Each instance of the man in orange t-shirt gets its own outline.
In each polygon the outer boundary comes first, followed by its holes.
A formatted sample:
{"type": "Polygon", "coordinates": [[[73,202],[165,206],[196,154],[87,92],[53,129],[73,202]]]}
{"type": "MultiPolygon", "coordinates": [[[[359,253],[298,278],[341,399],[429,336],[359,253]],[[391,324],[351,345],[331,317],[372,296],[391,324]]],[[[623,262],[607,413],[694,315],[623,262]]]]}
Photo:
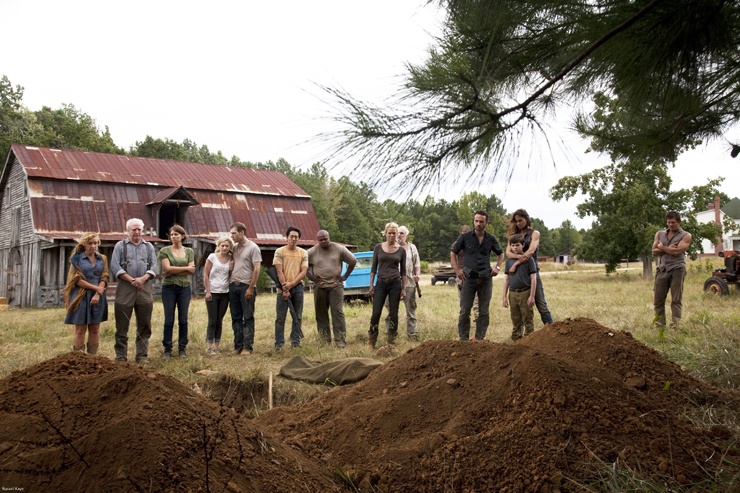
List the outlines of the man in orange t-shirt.
{"type": "Polygon", "coordinates": [[[307,251],[297,246],[301,233],[298,228],[291,226],[286,230],[287,245],[278,249],[275,253],[273,262],[282,291],[277,293],[276,306],[275,335],[275,351],[280,351],[285,342],[284,337],[285,320],[288,311],[292,305],[291,313],[292,323],[290,337],[291,345],[295,348],[300,347],[302,335],[302,314],[304,294],[303,285],[303,279],[306,275],[308,270],[308,256],[307,251]]]}

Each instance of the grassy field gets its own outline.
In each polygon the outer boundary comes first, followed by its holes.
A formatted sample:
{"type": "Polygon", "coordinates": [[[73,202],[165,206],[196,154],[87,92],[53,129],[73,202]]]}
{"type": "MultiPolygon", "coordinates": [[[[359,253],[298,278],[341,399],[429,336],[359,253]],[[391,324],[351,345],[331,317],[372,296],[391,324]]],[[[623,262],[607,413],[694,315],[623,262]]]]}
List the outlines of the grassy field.
{"type": "MultiPolygon", "coordinates": [[[[603,266],[581,266],[543,265],[543,280],[549,305],[556,321],[566,318],[589,317],[612,329],[629,331],[639,340],[661,352],[692,374],[726,388],[740,389],[740,366],[737,356],[740,345],[740,295],[733,288],[729,297],[713,297],[702,294],[703,283],[718,260],[691,262],[685,285],[683,322],[680,328],[660,331],[652,327],[652,281],[641,280],[641,265],[633,264],[609,276],[604,275],[603,266]]],[[[295,354],[301,354],[314,360],[329,361],[346,357],[370,357],[375,355],[366,346],[371,305],[353,302],[345,307],[348,346],[344,349],[319,347],[311,293],[307,294],[304,309],[303,329],[306,336],[301,349],[273,353],[275,294],[261,293],[257,299],[255,353],[249,357],[231,356],[232,338],[230,316],[226,314],[222,356],[208,356],[205,351],[205,333],[207,318],[204,299],[193,300],[190,307],[190,332],[189,359],[161,360],[162,304],[156,301],[153,319],[154,334],[150,342],[151,368],[179,379],[191,386],[205,379],[197,371],[210,370],[244,381],[265,382],[271,372],[276,375],[284,362],[295,354]]],[[[72,327],[63,325],[64,309],[27,309],[0,312],[0,377],[69,351],[72,345],[72,327]]],[[[429,339],[455,339],[457,335],[458,298],[455,286],[440,284],[431,287],[429,274],[422,278],[423,297],[419,301],[418,316],[421,341],[429,339]]],[[[511,330],[508,311],[501,306],[503,280],[499,277],[495,281],[488,340],[507,343],[511,330]]],[[[275,383],[276,403],[304,401],[326,389],[322,387],[276,378],[275,383]]],[[[101,326],[100,354],[112,358],[114,326],[111,305],[110,320],[101,326]]],[[[397,342],[400,354],[417,343],[408,341],[402,335],[397,342]]],[[[399,334],[405,334],[405,311],[401,307],[399,334]]],[[[255,412],[261,411],[265,404],[255,403],[255,412]]],[[[542,326],[536,315],[536,330],[542,326]]],[[[289,321],[286,325],[286,339],[289,332],[289,321]]],[[[135,333],[133,322],[130,337],[135,333]]],[[[381,329],[380,342],[385,340],[381,329]]]]}

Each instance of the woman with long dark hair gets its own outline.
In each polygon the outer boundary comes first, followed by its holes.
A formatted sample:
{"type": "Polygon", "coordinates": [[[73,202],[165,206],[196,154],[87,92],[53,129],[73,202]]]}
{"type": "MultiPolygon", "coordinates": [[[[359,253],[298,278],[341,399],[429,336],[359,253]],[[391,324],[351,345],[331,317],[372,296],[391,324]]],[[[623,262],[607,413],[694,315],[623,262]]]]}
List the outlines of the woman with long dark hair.
{"type": "Polygon", "coordinates": [[[527,262],[529,258],[533,258],[537,267],[537,283],[535,295],[535,303],[543,324],[549,324],[554,321],[548,307],[545,297],[544,290],[541,280],[537,260],[537,252],[540,240],[540,232],[532,228],[530,216],[525,209],[518,209],[512,215],[508,229],[507,236],[514,234],[522,234],[524,238],[523,252],[516,256],[512,251],[510,246],[507,246],[506,253],[507,258],[516,258],[519,260],[510,268],[510,273],[515,273],[517,266],[527,262]]]}
{"type": "Polygon", "coordinates": [[[174,322],[176,309],[178,314],[178,355],[182,358],[187,356],[186,349],[188,342],[188,314],[191,297],[191,275],[195,272],[194,259],[194,251],[182,244],[188,238],[185,229],[179,225],[173,225],[168,232],[171,245],[161,249],[157,258],[161,261],[163,278],[161,295],[164,311],[164,323],[163,336],[164,358],[168,359],[172,356],[174,322]]]}

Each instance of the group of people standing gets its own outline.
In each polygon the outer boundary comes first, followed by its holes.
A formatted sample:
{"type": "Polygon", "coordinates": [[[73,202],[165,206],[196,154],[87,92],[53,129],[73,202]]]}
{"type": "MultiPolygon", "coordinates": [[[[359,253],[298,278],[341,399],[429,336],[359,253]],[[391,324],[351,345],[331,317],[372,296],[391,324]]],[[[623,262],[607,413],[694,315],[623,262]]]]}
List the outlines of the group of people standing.
{"type": "Polygon", "coordinates": [[[68,311],[64,321],[75,326],[73,349],[83,351],[86,331],[88,333],[87,352],[97,354],[100,323],[108,319],[108,309],[106,295],[107,285],[110,277],[118,280],[114,309],[116,327],[114,348],[117,361],[128,361],[128,334],[131,317],[136,316],[135,360],[140,363],[148,362],[148,343],[152,333],[151,320],[153,308],[153,280],[156,276],[157,259],[161,260],[163,273],[162,290],[162,299],[165,315],[163,334],[164,358],[171,357],[175,311],[178,310],[178,350],[181,357],[186,356],[188,326],[187,317],[191,295],[190,276],[195,271],[193,250],[182,245],[187,236],[184,229],[176,225],[169,230],[171,245],[162,249],[156,257],[154,246],[142,238],[144,222],[134,217],[126,222],[128,238],[115,244],[109,265],[108,259],[97,251],[100,241],[98,233],[86,233],[79,240],[70,259],[70,268],[65,289],[65,304],[68,311]]]}
{"type": "MultiPolygon", "coordinates": [[[[461,340],[469,340],[470,330],[470,312],[475,302],[479,303],[474,340],[484,339],[489,325],[489,307],[492,294],[492,278],[499,274],[504,258],[504,253],[496,238],[485,231],[488,221],[488,214],[484,211],[476,211],[474,217],[474,229],[463,228],[456,242],[452,245],[450,259],[458,279],[460,298],[460,313],[458,321],[458,335],[461,340]],[[491,253],[496,253],[496,265],[491,269],[491,253]]],[[[517,340],[534,332],[533,307],[536,306],[544,325],[554,322],[547,304],[537,262],[540,233],[532,227],[530,216],[525,209],[518,209],[512,214],[507,232],[508,237],[504,270],[503,306],[509,308],[512,324],[512,339],[517,340]]],[[[651,253],[658,258],[654,289],[654,324],[660,328],[666,325],[665,303],[669,290],[671,294],[672,325],[676,326],[681,321],[683,285],[686,274],[686,253],[691,244],[692,236],[680,227],[681,217],[677,211],[669,211],[665,217],[667,228],[656,233],[651,253]]]]}
{"type": "MultiPolygon", "coordinates": [[[[471,327],[470,313],[477,299],[479,309],[475,319],[476,326],[473,340],[485,340],[490,320],[490,304],[492,296],[492,278],[499,274],[504,261],[504,251],[495,237],[486,231],[489,221],[487,211],[479,210],[474,213],[474,229],[465,228],[451,248],[450,260],[460,285],[460,314],[458,320],[458,335],[461,340],[469,340],[471,327]],[[491,267],[491,254],[496,254],[496,265],[491,267]]],[[[530,216],[523,208],[512,213],[507,234],[509,239],[506,251],[505,278],[503,300],[503,305],[510,308],[513,327],[512,339],[516,340],[534,331],[532,307],[536,304],[544,324],[553,323],[539,276],[537,261],[540,233],[532,228],[530,216]]]]}
{"type": "MultiPolygon", "coordinates": [[[[68,281],[65,287],[66,323],[74,325],[73,349],[96,354],[99,346],[99,327],[108,317],[106,294],[109,277],[118,280],[114,309],[116,327],[114,348],[117,361],[127,361],[129,327],[132,315],[136,317],[135,362],[148,362],[148,344],[152,333],[153,285],[158,259],[162,266],[162,301],[164,310],[163,359],[172,358],[175,315],[178,323],[178,357],[187,357],[189,304],[192,296],[191,279],[195,269],[194,251],[182,244],[188,236],[183,226],[175,225],[168,232],[171,245],[163,248],[156,257],[153,245],[142,238],[144,221],[134,218],[126,222],[128,238],[116,243],[110,261],[97,251],[100,241],[98,233],[86,233],[79,240],[70,258],[68,281]]],[[[450,259],[460,287],[460,311],[458,319],[458,335],[461,340],[470,340],[471,320],[470,313],[476,300],[478,304],[473,341],[485,339],[490,319],[492,280],[504,268],[503,306],[509,308],[513,326],[511,339],[516,340],[534,332],[533,307],[537,307],[544,325],[554,322],[546,301],[537,261],[540,233],[532,228],[530,216],[523,208],[513,213],[509,223],[505,265],[504,251],[495,237],[486,231],[489,222],[486,210],[474,212],[474,229],[464,228],[451,248],[450,259]],[[491,256],[496,253],[495,267],[491,267],[491,256]]],[[[300,347],[302,338],[303,280],[307,276],[315,285],[314,300],[317,328],[322,343],[346,347],[346,323],[343,310],[343,284],[355,268],[356,258],[345,246],[330,241],[329,233],[323,229],[317,233],[317,244],[307,251],[297,246],[301,236],[299,228],[289,227],[286,232],[287,244],[276,251],[269,273],[276,283],[275,351],[280,351],[285,343],[284,328],[288,312],[293,317],[289,339],[292,347],[300,347]]],[[[256,284],[260,274],[262,259],[258,246],[246,237],[246,225],[237,221],[230,228],[230,236],[217,239],[215,252],[208,255],[204,270],[205,299],[208,317],[206,340],[208,354],[219,354],[225,313],[230,308],[234,338],[234,354],[249,355],[254,351],[256,284]]],[[[398,313],[401,300],[405,303],[407,334],[410,340],[417,340],[416,301],[420,272],[418,249],[408,241],[408,228],[390,222],[384,228],[385,240],[374,247],[370,277],[370,292],[373,302],[368,338],[371,349],[377,345],[382,309],[387,306],[386,328],[388,344],[391,348],[398,335],[398,313]]],[[[681,315],[681,298],[685,273],[685,253],[691,243],[691,235],[680,228],[680,216],[672,210],[666,217],[667,229],[656,234],[652,252],[659,258],[654,301],[657,325],[665,325],[665,300],[669,290],[672,295],[672,323],[677,324],[681,315]]]]}
{"type": "MultiPolygon", "coordinates": [[[[173,357],[173,336],[175,319],[178,323],[177,356],[187,358],[189,305],[192,297],[191,281],[195,268],[194,250],[182,244],[188,239],[185,229],[179,225],[172,226],[167,234],[172,245],[163,247],[156,256],[154,246],[142,238],[144,224],[142,220],[134,218],[126,222],[127,238],[115,244],[110,261],[97,251],[101,240],[98,233],[86,233],[79,239],[70,259],[70,268],[65,289],[66,323],[76,326],[72,349],[84,352],[86,333],[88,338],[87,351],[96,355],[99,345],[99,325],[108,319],[107,286],[110,278],[118,280],[114,309],[116,327],[114,348],[117,361],[128,361],[128,332],[132,316],[136,317],[135,362],[143,364],[148,361],[149,340],[152,334],[153,286],[158,260],[161,265],[164,318],[163,337],[163,359],[173,357]]],[[[284,328],[288,311],[292,318],[290,340],[292,347],[300,347],[302,337],[303,279],[307,274],[317,285],[315,300],[319,333],[328,344],[332,342],[329,317],[331,311],[335,344],[339,347],[346,346],[346,329],[343,311],[343,282],[355,267],[356,259],[346,247],[330,241],[328,232],[322,230],[317,234],[318,245],[307,251],[297,246],[301,233],[298,228],[290,227],[286,230],[287,245],[276,250],[271,270],[277,285],[275,332],[275,350],[280,351],[284,343],[284,328]],[[348,267],[342,276],[344,261],[348,267]],[[309,257],[313,268],[309,274],[309,257]]],[[[256,285],[261,269],[262,257],[258,246],[246,237],[246,225],[237,221],[230,228],[230,236],[217,239],[215,252],[206,259],[203,278],[208,319],[206,334],[207,354],[219,354],[223,328],[223,317],[230,308],[234,337],[234,354],[249,355],[254,351],[256,285]]]]}

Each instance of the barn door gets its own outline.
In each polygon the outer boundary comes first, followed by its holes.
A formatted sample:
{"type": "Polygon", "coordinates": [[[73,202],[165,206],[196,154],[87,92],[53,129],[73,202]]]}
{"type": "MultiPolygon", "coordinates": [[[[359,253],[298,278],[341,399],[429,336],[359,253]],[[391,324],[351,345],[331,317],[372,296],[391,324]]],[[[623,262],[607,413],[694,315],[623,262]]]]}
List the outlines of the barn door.
{"type": "Polygon", "coordinates": [[[23,271],[22,261],[20,252],[18,248],[13,248],[10,252],[10,268],[7,274],[7,292],[8,304],[12,307],[20,307],[22,293],[21,290],[21,279],[23,271]]]}

